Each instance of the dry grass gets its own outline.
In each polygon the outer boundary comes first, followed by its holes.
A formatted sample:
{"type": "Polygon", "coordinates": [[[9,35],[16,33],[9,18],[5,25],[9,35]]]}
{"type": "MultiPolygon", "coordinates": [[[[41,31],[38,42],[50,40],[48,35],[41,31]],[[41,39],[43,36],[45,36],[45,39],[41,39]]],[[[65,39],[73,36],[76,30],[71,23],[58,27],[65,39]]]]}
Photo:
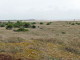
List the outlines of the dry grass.
{"type": "MultiPolygon", "coordinates": [[[[79,37],[80,33],[80,26],[76,24],[75,25],[67,24],[68,22],[62,21],[64,22],[60,21],[56,22],[51,21],[53,22],[49,25],[46,25],[47,22],[42,22],[45,24],[41,25],[39,23],[41,22],[36,22],[36,24],[34,25],[38,26],[34,29],[32,28],[27,28],[30,30],[27,32],[15,32],[14,31],[13,32],[14,28],[11,30],[7,30],[3,27],[0,27],[0,53],[3,54],[7,54],[11,56],[12,56],[13,60],[20,59],[20,58],[24,60],[31,60],[29,59],[36,60],[80,60],[80,36],[79,37]],[[65,32],[65,34],[62,34],[62,32],[65,32]]],[[[77,23],[75,22],[71,22],[72,23],[77,23]]]]}

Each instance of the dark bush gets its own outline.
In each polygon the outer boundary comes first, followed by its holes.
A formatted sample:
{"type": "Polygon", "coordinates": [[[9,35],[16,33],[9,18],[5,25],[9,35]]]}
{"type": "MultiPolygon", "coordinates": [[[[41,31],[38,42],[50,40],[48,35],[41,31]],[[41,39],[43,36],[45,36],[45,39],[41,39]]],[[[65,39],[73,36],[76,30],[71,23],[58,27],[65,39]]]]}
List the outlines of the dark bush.
{"type": "Polygon", "coordinates": [[[46,25],[50,25],[49,21],[46,25]]]}
{"type": "Polygon", "coordinates": [[[16,23],[15,22],[14,27],[19,27],[19,25],[20,24],[16,23]]]}
{"type": "Polygon", "coordinates": [[[8,24],[6,27],[6,29],[12,29],[13,27],[13,25],[12,24],[8,24]]]}
{"type": "Polygon", "coordinates": [[[16,27],[21,28],[23,27],[23,23],[21,22],[22,23],[17,22],[19,23],[15,23],[14,25],[15,29],[16,27]]]}
{"type": "Polygon", "coordinates": [[[65,32],[62,32],[62,34],[65,34],[65,32]]]}
{"type": "Polygon", "coordinates": [[[17,32],[20,31],[30,31],[28,29],[20,28],[16,30],[12,30],[17,32]]]}
{"type": "Polygon", "coordinates": [[[30,23],[32,24],[36,24],[36,22],[32,22],[34,23],[30,23]]]}
{"type": "Polygon", "coordinates": [[[78,22],[75,23],[78,24],[78,22]]]}
{"type": "Polygon", "coordinates": [[[77,25],[80,25],[80,23],[77,23],[77,25]]]}
{"type": "Polygon", "coordinates": [[[75,25],[73,22],[71,25],[75,25]]]}
{"type": "Polygon", "coordinates": [[[32,28],[36,28],[35,24],[34,26],[33,24],[32,28]]]}
{"type": "Polygon", "coordinates": [[[6,25],[2,24],[0,26],[3,27],[6,25]]]}
{"type": "Polygon", "coordinates": [[[40,22],[40,24],[43,24],[43,22],[40,22]]]}
{"type": "Polygon", "coordinates": [[[30,23],[24,23],[24,27],[27,28],[31,26],[30,23]]]}

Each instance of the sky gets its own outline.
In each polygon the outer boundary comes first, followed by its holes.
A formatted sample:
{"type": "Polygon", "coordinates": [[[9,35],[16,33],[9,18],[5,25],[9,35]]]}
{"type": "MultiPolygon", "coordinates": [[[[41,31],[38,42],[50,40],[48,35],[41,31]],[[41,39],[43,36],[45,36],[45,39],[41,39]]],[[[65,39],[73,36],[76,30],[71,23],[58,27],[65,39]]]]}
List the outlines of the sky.
{"type": "Polygon", "coordinates": [[[0,20],[11,20],[9,19],[14,20],[12,19],[17,20],[17,19],[20,20],[32,19],[43,20],[69,20],[80,19],[80,0],[0,0],[0,20]]]}

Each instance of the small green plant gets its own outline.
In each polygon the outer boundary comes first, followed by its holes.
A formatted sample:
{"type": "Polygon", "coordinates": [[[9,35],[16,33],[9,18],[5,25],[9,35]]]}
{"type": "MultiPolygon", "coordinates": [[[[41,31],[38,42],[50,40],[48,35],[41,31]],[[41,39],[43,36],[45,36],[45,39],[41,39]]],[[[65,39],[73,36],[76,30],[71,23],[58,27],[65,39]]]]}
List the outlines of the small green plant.
{"type": "Polygon", "coordinates": [[[43,22],[40,22],[40,24],[43,24],[43,22]]]}
{"type": "Polygon", "coordinates": [[[71,22],[68,23],[71,24],[71,22]]]}
{"type": "Polygon", "coordinates": [[[80,23],[77,23],[77,25],[80,25],[80,23]]]}
{"type": "Polygon", "coordinates": [[[19,27],[17,28],[22,28],[23,27],[23,23],[20,21],[18,21],[14,24],[13,24],[15,28],[19,27]]]}
{"type": "Polygon", "coordinates": [[[50,23],[52,23],[51,21],[50,23]]]}
{"type": "Polygon", "coordinates": [[[32,28],[36,28],[35,24],[34,26],[33,24],[32,28]]]}
{"type": "Polygon", "coordinates": [[[8,24],[6,27],[6,29],[12,29],[13,27],[13,25],[12,24],[8,24]]]}
{"type": "Polygon", "coordinates": [[[49,22],[45,25],[50,25],[50,22],[49,22]]]}
{"type": "Polygon", "coordinates": [[[71,25],[75,25],[73,22],[71,25]]]}
{"type": "Polygon", "coordinates": [[[36,24],[36,22],[32,22],[34,23],[30,23],[32,24],[36,24]]]}
{"type": "Polygon", "coordinates": [[[78,24],[78,22],[75,23],[78,24]]]}
{"type": "Polygon", "coordinates": [[[30,23],[24,23],[24,27],[26,28],[30,27],[30,23]]]}
{"type": "Polygon", "coordinates": [[[65,34],[65,32],[60,32],[63,34],[65,34]]]}
{"type": "Polygon", "coordinates": [[[3,27],[6,25],[2,24],[0,26],[3,27]]]}
{"type": "Polygon", "coordinates": [[[20,28],[16,30],[12,30],[16,32],[23,31],[30,31],[28,29],[20,28]]]}

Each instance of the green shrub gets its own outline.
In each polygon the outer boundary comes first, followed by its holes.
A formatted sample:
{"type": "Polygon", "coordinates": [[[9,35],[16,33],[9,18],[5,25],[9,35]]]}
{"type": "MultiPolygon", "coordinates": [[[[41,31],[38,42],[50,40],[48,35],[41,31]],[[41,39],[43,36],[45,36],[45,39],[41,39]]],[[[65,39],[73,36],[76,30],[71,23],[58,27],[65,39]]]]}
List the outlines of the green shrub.
{"type": "Polygon", "coordinates": [[[30,23],[32,24],[36,24],[36,22],[32,22],[34,23],[30,23]]]}
{"type": "Polygon", "coordinates": [[[40,24],[43,24],[43,22],[40,22],[40,24]]]}
{"type": "Polygon", "coordinates": [[[33,24],[32,28],[36,28],[35,24],[34,26],[33,24]]]}
{"type": "Polygon", "coordinates": [[[77,25],[80,25],[80,23],[77,23],[77,25]]]}
{"type": "Polygon", "coordinates": [[[68,23],[71,24],[71,22],[68,23]]]}
{"type": "Polygon", "coordinates": [[[2,24],[0,26],[3,27],[6,25],[2,24]]]}
{"type": "Polygon", "coordinates": [[[50,25],[50,22],[49,22],[45,25],[50,25]]]}
{"type": "Polygon", "coordinates": [[[73,22],[71,25],[75,25],[73,22]]]}
{"type": "Polygon", "coordinates": [[[17,32],[20,31],[30,31],[28,29],[20,28],[16,30],[12,30],[17,32]]]}
{"type": "Polygon", "coordinates": [[[27,28],[31,26],[30,23],[24,23],[24,27],[27,28]]]}
{"type": "Polygon", "coordinates": [[[6,29],[12,29],[13,27],[13,25],[12,24],[8,24],[6,27],[6,29]]]}
{"type": "Polygon", "coordinates": [[[78,24],[78,22],[75,23],[78,24]]]}
{"type": "Polygon", "coordinates": [[[19,27],[19,25],[20,24],[16,23],[14,25],[15,29],[17,27],[19,27]]]}
{"type": "Polygon", "coordinates": [[[52,23],[51,21],[50,23],[52,23]]]}
{"type": "Polygon", "coordinates": [[[15,29],[16,27],[21,28],[23,27],[23,23],[22,22],[18,23],[20,22],[14,24],[15,29]]]}
{"type": "Polygon", "coordinates": [[[60,32],[63,34],[65,34],[65,32],[60,32]]]}
{"type": "Polygon", "coordinates": [[[18,21],[15,23],[22,23],[22,21],[18,21]]]}

